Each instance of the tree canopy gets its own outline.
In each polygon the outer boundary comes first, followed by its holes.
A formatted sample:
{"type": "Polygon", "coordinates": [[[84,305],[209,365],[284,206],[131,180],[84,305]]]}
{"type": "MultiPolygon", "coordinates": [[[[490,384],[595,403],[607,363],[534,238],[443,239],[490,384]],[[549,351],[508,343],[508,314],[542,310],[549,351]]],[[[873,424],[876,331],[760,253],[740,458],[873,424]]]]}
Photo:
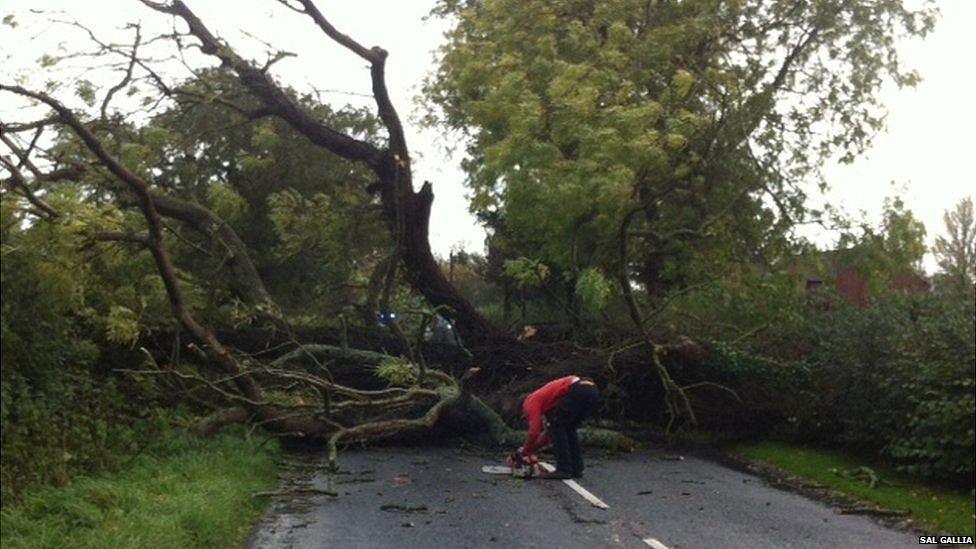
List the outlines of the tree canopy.
{"type": "Polygon", "coordinates": [[[428,80],[426,92],[435,105],[428,120],[469,136],[464,165],[473,194],[472,207],[493,232],[495,249],[510,258],[525,256],[544,261],[572,284],[590,266],[612,274],[621,260],[616,241],[630,232],[626,268],[652,296],[738,262],[774,261],[791,227],[805,216],[804,178],[814,176],[825,157],[854,158],[882,125],[884,112],[877,95],[884,81],[913,85],[918,77],[901,65],[894,43],[902,35],[923,35],[933,26],[934,12],[929,6],[913,11],[897,1],[864,3],[841,0],[700,2],[625,0],[605,1],[443,1],[435,12],[454,21],[437,73],[428,80]]]}

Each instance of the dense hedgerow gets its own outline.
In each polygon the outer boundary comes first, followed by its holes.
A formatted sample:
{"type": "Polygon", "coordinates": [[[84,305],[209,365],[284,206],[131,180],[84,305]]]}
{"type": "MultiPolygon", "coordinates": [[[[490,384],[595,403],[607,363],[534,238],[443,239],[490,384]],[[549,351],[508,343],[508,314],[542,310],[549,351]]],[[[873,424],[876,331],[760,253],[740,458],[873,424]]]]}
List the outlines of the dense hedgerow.
{"type": "MultiPolygon", "coordinates": [[[[771,322],[749,341],[732,342],[717,338],[707,343],[708,357],[699,375],[720,381],[737,390],[744,401],[738,427],[744,431],[759,422],[779,434],[798,440],[879,455],[904,471],[930,477],[972,484],[974,468],[974,443],[976,344],[974,300],[972,294],[938,293],[882,296],[863,307],[853,306],[827,292],[792,304],[779,302],[771,322]]],[[[747,316],[732,300],[711,300],[714,315],[732,321],[743,321],[747,316]]]]}

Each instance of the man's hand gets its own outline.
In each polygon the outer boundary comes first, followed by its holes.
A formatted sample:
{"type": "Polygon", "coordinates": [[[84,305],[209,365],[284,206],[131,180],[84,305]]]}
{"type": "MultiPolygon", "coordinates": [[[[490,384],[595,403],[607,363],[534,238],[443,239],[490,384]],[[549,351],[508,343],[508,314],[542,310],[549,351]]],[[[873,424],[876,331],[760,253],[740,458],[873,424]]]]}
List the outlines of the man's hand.
{"type": "Polygon", "coordinates": [[[524,454],[524,447],[519,447],[508,456],[507,462],[509,466],[514,468],[529,465],[534,465],[539,462],[539,458],[534,454],[524,454]]]}

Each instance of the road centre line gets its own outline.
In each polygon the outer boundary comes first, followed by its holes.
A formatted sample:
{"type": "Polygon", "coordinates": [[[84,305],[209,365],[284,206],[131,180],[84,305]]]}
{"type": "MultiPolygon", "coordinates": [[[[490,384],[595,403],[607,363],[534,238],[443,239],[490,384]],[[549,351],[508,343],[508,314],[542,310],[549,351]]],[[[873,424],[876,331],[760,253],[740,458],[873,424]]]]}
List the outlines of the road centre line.
{"type": "MultiPolygon", "coordinates": [[[[601,509],[610,509],[607,504],[573,480],[569,479],[563,479],[564,483],[583,497],[591,504],[601,509]]],[[[653,549],[670,549],[654,537],[642,538],[642,542],[653,549]]],[[[485,466],[482,471],[496,473],[503,472],[511,468],[498,466],[485,466]]],[[[554,466],[545,462],[539,462],[538,466],[548,472],[556,470],[554,466]]]]}
{"type": "MultiPolygon", "coordinates": [[[[594,506],[601,509],[609,509],[609,505],[607,504],[573,480],[569,479],[564,479],[563,482],[568,486],[579,494],[590,503],[594,506]]],[[[543,462],[538,464],[548,472],[554,471],[555,467],[550,464],[543,462]]]]}

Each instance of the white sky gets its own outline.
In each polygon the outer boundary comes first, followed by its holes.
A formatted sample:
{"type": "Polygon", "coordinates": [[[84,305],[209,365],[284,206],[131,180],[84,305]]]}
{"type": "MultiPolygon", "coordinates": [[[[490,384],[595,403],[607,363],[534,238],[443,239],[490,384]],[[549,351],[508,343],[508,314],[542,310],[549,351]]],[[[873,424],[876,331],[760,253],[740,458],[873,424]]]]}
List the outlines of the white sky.
{"type": "MultiPolygon", "coordinates": [[[[905,65],[918,71],[924,80],[915,88],[898,89],[890,84],[884,89],[881,98],[888,108],[887,131],[876,137],[873,148],[851,165],[831,164],[823,168],[831,189],[815,203],[827,202],[854,214],[863,210],[871,221],[879,222],[884,197],[898,195],[926,226],[930,246],[936,236],[944,233],[943,212],[967,195],[976,195],[976,99],[976,72],[971,69],[976,50],[976,0],[940,0],[935,2],[942,14],[933,33],[923,40],[906,41],[898,46],[905,65]]],[[[835,241],[831,234],[818,234],[815,240],[825,246],[835,241]]],[[[924,263],[928,271],[936,269],[931,254],[924,263]]]]}
{"type": "MultiPolygon", "coordinates": [[[[942,212],[976,189],[974,133],[976,129],[976,72],[969,68],[976,49],[976,0],[938,0],[942,15],[934,32],[927,38],[899,45],[906,65],[919,71],[924,80],[916,89],[885,88],[881,98],[889,108],[888,131],[877,137],[873,148],[853,165],[828,165],[823,168],[832,188],[825,196],[813,198],[813,206],[828,202],[855,214],[861,211],[871,220],[878,221],[884,197],[898,194],[928,229],[930,241],[943,231],[942,212]]],[[[415,182],[433,181],[435,197],[431,223],[431,242],[435,252],[446,255],[453,245],[481,250],[485,233],[468,212],[459,153],[452,158],[444,152],[445,139],[435,130],[424,130],[412,119],[422,80],[434,67],[432,53],[442,42],[446,24],[439,20],[422,21],[435,2],[431,0],[359,0],[355,2],[319,0],[319,7],[337,28],[367,46],[379,45],[390,51],[387,67],[388,88],[406,126],[407,140],[414,154],[415,182]]],[[[269,0],[197,0],[188,3],[211,29],[247,55],[259,57],[265,46],[240,32],[241,28],[274,46],[299,54],[277,64],[274,72],[282,81],[299,89],[313,87],[369,94],[369,78],[365,63],[324,36],[309,20],[269,0]]],[[[21,25],[15,29],[0,26],[0,79],[29,76],[29,85],[39,86],[51,76],[40,71],[36,61],[42,52],[56,53],[60,43],[69,51],[87,47],[86,37],[77,30],[44,23],[28,9],[63,10],[66,18],[81,20],[106,39],[124,40],[129,34],[119,29],[127,22],[142,21],[145,35],[167,30],[170,21],[133,0],[0,0],[0,17],[12,12],[21,25]]],[[[0,95],[0,119],[22,118],[15,112],[22,103],[6,94],[0,95]]],[[[370,99],[336,93],[325,96],[337,104],[373,105],[370,99]]],[[[813,228],[805,233],[824,246],[832,245],[834,235],[813,228]]],[[[116,77],[88,73],[87,77],[97,82],[113,82],[116,77]]],[[[78,73],[66,70],[57,77],[67,80],[78,73]]],[[[69,92],[61,89],[57,96],[67,100],[69,92]]],[[[935,264],[929,257],[925,264],[931,270],[935,264]]]]}

